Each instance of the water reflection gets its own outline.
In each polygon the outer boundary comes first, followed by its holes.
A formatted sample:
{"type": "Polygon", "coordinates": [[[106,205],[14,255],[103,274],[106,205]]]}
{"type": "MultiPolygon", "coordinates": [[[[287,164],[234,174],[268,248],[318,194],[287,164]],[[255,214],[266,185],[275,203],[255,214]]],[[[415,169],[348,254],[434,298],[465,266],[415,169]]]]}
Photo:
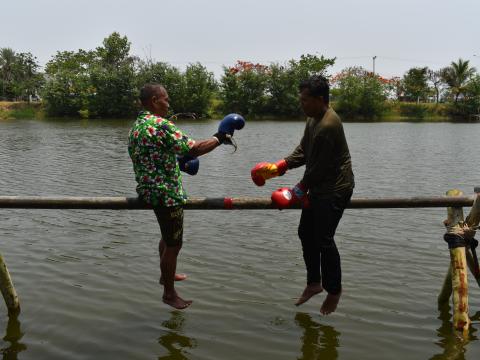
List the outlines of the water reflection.
{"type": "Polygon", "coordinates": [[[185,322],[184,314],[179,311],[172,311],[170,319],[163,322],[162,324],[165,333],[157,340],[168,352],[168,354],[157,358],[160,360],[188,360],[188,352],[184,349],[194,349],[197,345],[196,340],[182,334],[185,322]]]}
{"type": "Polygon", "coordinates": [[[27,346],[24,344],[18,341],[23,337],[24,333],[22,333],[20,326],[21,325],[19,321],[17,316],[10,316],[8,321],[6,330],[6,334],[3,338],[3,340],[10,343],[8,347],[0,349],[2,356],[2,360],[17,360],[19,353],[27,349],[27,346]]]}
{"type": "MultiPolygon", "coordinates": [[[[451,320],[450,307],[448,303],[439,307],[440,313],[438,317],[441,321],[441,325],[437,330],[437,336],[441,339],[435,343],[435,344],[442,348],[443,352],[435,355],[429,359],[432,360],[464,360],[467,349],[467,345],[470,341],[478,339],[474,334],[476,330],[472,325],[468,334],[464,336],[462,333],[454,330],[452,321],[451,320]]],[[[480,319],[480,312],[478,312],[474,315],[470,317],[473,322],[480,319]]]]}
{"type": "Polygon", "coordinates": [[[295,320],[296,324],[302,328],[304,332],[302,338],[302,346],[301,350],[302,354],[298,359],[300,360],[304,359],[306,360],[325,359],[334,360],[338,358],[339,337],[340,333],[330,326],[320,324],[312,320],[311,316],[306,313],[296,313],[295,320]]]}

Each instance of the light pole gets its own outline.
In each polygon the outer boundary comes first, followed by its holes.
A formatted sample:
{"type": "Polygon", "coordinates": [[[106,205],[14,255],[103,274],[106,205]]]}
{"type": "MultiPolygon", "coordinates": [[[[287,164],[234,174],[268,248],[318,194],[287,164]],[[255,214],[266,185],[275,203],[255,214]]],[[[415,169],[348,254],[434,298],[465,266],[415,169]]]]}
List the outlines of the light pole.
{"type": "Polygon", "coordinates": [[[373,58],[373,75],[375,75],[375,60],[377,57],[378,56],[373,56],[372,60],[373,58]]]}

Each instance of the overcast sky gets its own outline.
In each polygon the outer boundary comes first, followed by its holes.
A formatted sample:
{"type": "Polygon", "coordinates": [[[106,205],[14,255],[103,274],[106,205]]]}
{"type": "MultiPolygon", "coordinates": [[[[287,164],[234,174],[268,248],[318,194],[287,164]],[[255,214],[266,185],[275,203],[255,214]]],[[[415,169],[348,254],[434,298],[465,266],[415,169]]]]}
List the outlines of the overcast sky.
{"type": "Polygon", "coordinates": [[[330,1],[314,0],[207,0],[128,0],[2,0],[0,6],[0,47],[10,47],[19,52],[32,52],[43,66],[57,51],[85,49],[93,49],[101,44],[102,40],[114,31],[127,36],[132,44],[132,54],[170,63],[180,68],[189,63],[199,61],[219,77],[223,65],[233,65],[237,59],[263,63],[283,62],[307,53],[338,58],[330,73],[356,65],[372,70],[372,57],[376,55],[375,69],[383,76],[400,76],[411,67],[422,66],[438,69],[459,58],[470,59],[473,66],[480,68],[480,0],[334,0],[330,1]]]}

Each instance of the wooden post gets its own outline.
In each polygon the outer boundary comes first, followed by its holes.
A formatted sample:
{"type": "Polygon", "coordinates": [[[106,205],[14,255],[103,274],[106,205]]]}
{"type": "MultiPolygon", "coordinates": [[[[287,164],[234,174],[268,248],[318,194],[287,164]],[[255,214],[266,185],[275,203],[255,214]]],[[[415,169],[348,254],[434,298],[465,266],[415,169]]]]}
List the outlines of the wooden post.
{"type": "MultiPolygon", "coordinates": [[[[452,268],[450,264],[443,284],[442,289],[438,297],[438,305],[440,306],[448,302],[452,293],[452,268]]],[[[447,207],[447,218],[444,222],[445,226],[448,226],[448,224],[455,224],[459,222],[464,220],[463,209],[462,207],[447,207]]],[[[463,195],[463,192],[459,190],[454,189],[446,192],[447,196],[455,197],[459,197],[463,195]]]]}
{"type": "Polygon", "coordinates": [[[20,311],[20,306],[18,297],[13,284],[8,270],[1,254],[0,255],[0,289],[4,298],[8,311],[9,315],[17,315],[20,311]]]}
{"type": "MultiPolygon", "coordinates": [[[[463,208],[447,208],[448,217],[445,223],[448,232],[445,235],[445,239],[448,243],[450,251],[450,269],[452,282],[453,300],[453,325],[455,329],[466,333],[470,325],[470,319],[468,315],[468,289],[467,266],[465,242],[462,236],[457,235],[463,235],[463,208]]],[[[458,190],[449,190],[446,196],[461,196],[462,192],[458,190]]],[[[444,301],[449,289],[443,288],[441,294],[442,298],[440,300],[444,301]]]]}
{"type": "MultiPolygon", "coordinates": [[[[478,228],[480,221],[480,187],[475,187],[474,190],[475,193],[474,202],[468,216],[465,221],[465,224],[467,229],[465,236],[471,240],[474,236],[476,231],[474,231],[478,228]]],[[[478,264],[475,264],[473,256],[468,250],[467,253],[467,262],[470,269],[480,287],[480,269],[478,268],[478,264]]]]}

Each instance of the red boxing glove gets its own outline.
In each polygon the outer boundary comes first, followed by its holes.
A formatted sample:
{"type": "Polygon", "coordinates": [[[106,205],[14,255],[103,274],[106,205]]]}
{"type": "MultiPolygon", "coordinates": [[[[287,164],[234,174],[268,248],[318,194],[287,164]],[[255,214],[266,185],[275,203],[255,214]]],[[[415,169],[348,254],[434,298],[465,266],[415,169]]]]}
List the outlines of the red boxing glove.
{"type": "Polygon", "coordinates": [[[279,209],[284,209],[289,208],[299,203],[300,203],[303,209],[309,207],[309,204],[306,187],[301,183],[299,183],[292,188],[292,189],[285,187],[279,189],[273,192],[271,196],[272,203],[279,209]]]}
{"type": "Polygon", "coordinates": [[[274,177],[284,175],[288,168],[287,162],[283,159],[274,163],[262,162],[257,164],[252,168],[251,172],[251,176],[254,183],[258,186],[263,186],[265,183],[265,181],[274,177]]]}

